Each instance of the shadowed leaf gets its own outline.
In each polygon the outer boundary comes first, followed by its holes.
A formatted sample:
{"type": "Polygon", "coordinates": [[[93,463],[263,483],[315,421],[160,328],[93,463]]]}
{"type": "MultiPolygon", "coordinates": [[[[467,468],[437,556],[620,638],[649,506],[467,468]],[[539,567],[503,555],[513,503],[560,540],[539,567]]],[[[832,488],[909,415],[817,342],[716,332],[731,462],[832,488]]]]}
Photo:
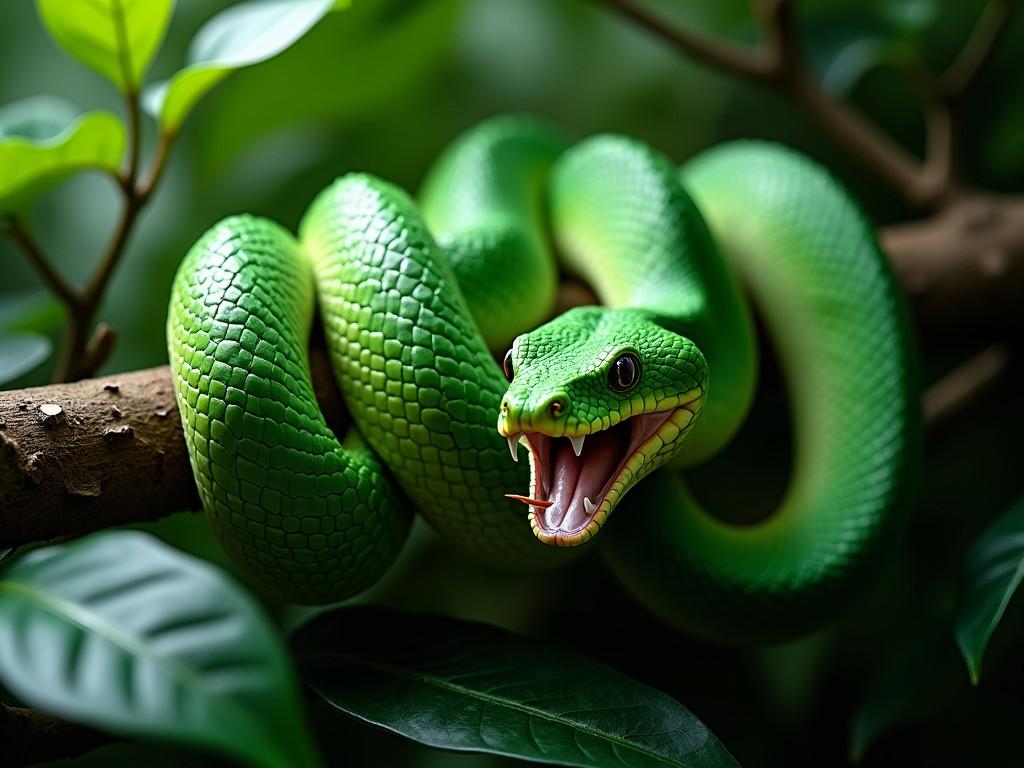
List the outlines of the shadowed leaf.
{"type": "Polygon", "coordinates": [[[13,380],[30,371],[47,359],[51,348],[51,343],[47,337],[37,334],[22,333],[14,335],[0,336],[0,385],[13,380]]]}
{"type": "Polygon", "coordinates": [[[967,553],[955,623],[955,632],[958,645],[967,664],[972,683],[978,684],[983,656],[988,642],[1003,616],[1009,603],[1024,578],[1024,500],[1020,500],[983,533],[967,553]]]}
{"type": "Polygon", "coordinates": [[[12,565],[0,579],[0,681],[28,704],[74,721],[124,735],[175,741],[209,748],[256,766],[309,766],[317,763],[301,717],[293,677],[282,643],[250,597],[214,568],[165,546],[150,536],[131,531],[96,535],[73,544],[37,550],[12,565]]]}
{"type": "Polygon", "coordinates": [[[331,705],[357,718],[431,746],[453,750],[486,752],[535,761],[597,768],[659,766],[737,766],[734,760],[713,734],[680,703],[605,666],[559,648],[488,626],[441,617],[408,615],[382,609],[350,608],[322,614],[296,632],[293,642],[303,680],[331,705]]]}

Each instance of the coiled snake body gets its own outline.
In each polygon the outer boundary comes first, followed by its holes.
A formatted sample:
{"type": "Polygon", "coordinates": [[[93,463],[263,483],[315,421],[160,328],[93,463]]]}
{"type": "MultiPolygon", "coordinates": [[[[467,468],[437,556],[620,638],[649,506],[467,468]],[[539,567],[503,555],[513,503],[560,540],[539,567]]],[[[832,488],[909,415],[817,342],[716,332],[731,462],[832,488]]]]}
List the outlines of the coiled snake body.
{"type": "Polygon", "coordinates": [[[661,617],[693,631],[724,638],[781,636],[809,627],[835,612],[873,565],[905,502],[917,426],[910,345],[900,296],[868,224],[835,180],[809,160],[777,145],[743,142],[709,150],[678,171],[647,146],[620,136],[596,136],[571,146],[552,130],[525,118],[498,118],[474,128],[451,146],[427,178],[419,207],[397,187],[363,173],[341,177],[318,196],[302,220],[298,239],[269,220],[238,215],[213,226],[187,254],[174,284],[168,323],[169,352],[188,448],[201,497],[221,541],[236,563],[263,588],[295,602],[327,602],[351,595],[377,580],[402,547],[413,506],[445,537],[496,564],[537,569],[564,561],[567,546],[589,542],[615,510],[614,521],[594,542],[624,584],[661,617]],[[725,524],[700,507],[676,468],[703,461],[728,442],[743,421],[755,387],[756,347],[745,293],[754,299],[780,357],[792,404],[796,467],[783,503],[769,519],[748,527],[725,524]],[[317,303],[337,380],[356,427],[341,444],[326,425],[313,394],[305,347],[317,303]],[[603,306],[574,308],[550,321],[557,279],[554,254],[595,288],[603,306]],[[510,345],[503,369],[494,359],[510,345]]]}

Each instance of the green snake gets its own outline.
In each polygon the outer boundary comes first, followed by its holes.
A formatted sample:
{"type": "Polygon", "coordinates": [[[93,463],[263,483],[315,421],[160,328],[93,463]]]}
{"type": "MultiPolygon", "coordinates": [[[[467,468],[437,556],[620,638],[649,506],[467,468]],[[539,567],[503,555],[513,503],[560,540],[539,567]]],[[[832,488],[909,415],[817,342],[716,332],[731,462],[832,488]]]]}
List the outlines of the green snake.
{"type": "Polygon", "coordinates": [[[221,542],[240,569],[263,589],[293,602],[322,603],[350,596],[376,581],[398,555],[415,509],[446,539],[498,567],[541,569],[564,563],[576,544],[598,549],[626,588],[660,617],[687,630],[718,638],[771,638],[806,630],[836,613],[876,567],[910,494],[918,427],[912,345],[901,296],[868,222],[842,187],[816,163],[780,145],[747,141],[712,148],[678,168],[643,143],[613,134],[572,141],[526,117],[501,117],[480,124],[455,141],[427,176],[418,204],[396,186],[368,174],[350,173],[331,184],[310,205],[295,236],[270,220],[239,214],[216,224],[189,251],[174,281],[167,330],[170,360],[189,454],[201,498],[221,542]],[[757,344],[750,300],[778,354],[791,405],[795,455],[788,491],[776,512],[754,525],[729,524],[714,516],[688,491],[681,468],[707,460],[732,438],[747,416],[756,384],[757,344]],[[306,346],[317,307],[336,379],[355,426],[340,442],[326,425],[313,392],[306,346]],[[559,275],[562,268],[589,283],[601,302],[552,317],[559,275]]]}

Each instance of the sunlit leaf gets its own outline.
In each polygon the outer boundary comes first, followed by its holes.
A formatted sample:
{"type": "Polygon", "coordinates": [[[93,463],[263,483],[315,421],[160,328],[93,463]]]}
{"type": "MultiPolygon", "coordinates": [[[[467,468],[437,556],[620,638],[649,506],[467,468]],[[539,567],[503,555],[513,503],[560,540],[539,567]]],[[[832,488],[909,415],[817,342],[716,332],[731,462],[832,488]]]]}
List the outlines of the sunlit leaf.
{"type": "Polygon", "coordinates": [[[965,561],[960,597],[955,622],[956,639],[969,671],[972,683],[977,684],[986,647],[1024,577],[1024,498],[987,529],[968,551],[965,561]]]}
{"type": "Polygon", "coordinates": [[[13,380],[30,371],[47,359],[51,349],[51,343],[47,337],[37,334],[0,335],[0,385],[13,380]]]}
{"type": "MultiPolygon", "coordinates": [[[[49,138],[39,139],[15,135],[0,137],[0,210],[0,214],[18,210],[52,186],[78,170],[93,168],[116,172],[120,164],[125,144],[124,126],[114,115],[103,112],[93,112],[82,115],[59,133],[49,138]]],[[[40,122],[39,130],[44,130],[40,122]]]]}
{"type": "Polygon", "coordinates": [[[309,766],[317,763],[302,720],[292,672],[282,643],[251,598],[216,568],[171,549],[145,533],[118,532],[97,535],[72,544],[41,549],[22,558],[0,576],[0,681],[24,702],[66,718],[119,734],[180,742],[208,748],[255,766],[309,766]]]}
{"type": "Polygon", "coordinates": [[[330,705],[350,715],[428,745],[453,750],[485,752],[562,765],[599,767],[736,766],[735,761],[712,733],[695,716],[674,699],[585,657],[489,626],[442,617],[411,615],[373,608],[349,608],[322,614],[298,631],[293,640],[302,679],[330,705]]]}
{"type": "Polygon", "coordinates": [[[39,11],[44,23],[57,42],[71,55],[112,82],[123,92],[137,92],[147,68],[162,41],[173,10],[174,0],[54,0],[38,0],[39,11]]]}
{"type": "Polygon", "coordinates": [[[274,61],[225,85],[207,114],[198,137],[198,164],[205,172],[220,171],[244,149],[277,132],[294,130],[297,124],[338,124],[358,117],[389,110],[398,100],[415,97],[417,87],[430,80],[450,49],[465,5],[461,0],[436,0],[424,4],[405,0],[376,0],[354,3],[348,12],[328,15],[299,45],[294,46],[274,61]],[[366,63],[373,62],[371,76],[366,63]],[[313,72],[317,80],[307,80],[313,72]]]}
{"type": "Polygon", "coordinates": [[[144,105],[159,121],[164,130],[175,131],[201,97],[234,71],[270,59],[290,47],[304,35],[328,12],[344,4],[328,0],[256,0],[228,8],[205,24],[198,32],[191,46],[188,65],[168,80],[148,88],[144,96],[144,105]]]}

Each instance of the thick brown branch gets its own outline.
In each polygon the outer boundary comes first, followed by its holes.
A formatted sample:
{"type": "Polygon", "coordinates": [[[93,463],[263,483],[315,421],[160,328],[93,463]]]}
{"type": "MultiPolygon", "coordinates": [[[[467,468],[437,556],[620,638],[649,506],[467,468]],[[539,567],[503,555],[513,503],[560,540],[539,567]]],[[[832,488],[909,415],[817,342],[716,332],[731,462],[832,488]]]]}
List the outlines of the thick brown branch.
{"type": "MultiPolygon", "coordinates": [[[[179,510],[199,508],[199,500],[186,453],[179,413],[176,409],[169,367],[162,367],[71,383],[0,393],[0,549],[63,536],[75,536],[119,524],[156,519],[179,510]]],[[[315,390],[329,423],[341,434],[347,420],[323,353],[315,350],[311,360],[315,390]]]]}
{"type": "Polygon", "coordinates": [[[1021,298],[1024,294],[1024,198],[976,194],[954,198],[940,213],[926,219],[882,228],[880,240],[910,299],[917,323],[928,328],[969,330],[984,327],[1012,327],[1020,323],[1021,298]]]}
{"type": "Polygon", "coordinates": [[[108,743],[116,741],[115,737],[82,725],[64,720],[35,709],[12,707],[0,704],[0,748],[2,749],[4,765],[15,766],[27,766],[59,759],[75,757],[108,743]]]}

